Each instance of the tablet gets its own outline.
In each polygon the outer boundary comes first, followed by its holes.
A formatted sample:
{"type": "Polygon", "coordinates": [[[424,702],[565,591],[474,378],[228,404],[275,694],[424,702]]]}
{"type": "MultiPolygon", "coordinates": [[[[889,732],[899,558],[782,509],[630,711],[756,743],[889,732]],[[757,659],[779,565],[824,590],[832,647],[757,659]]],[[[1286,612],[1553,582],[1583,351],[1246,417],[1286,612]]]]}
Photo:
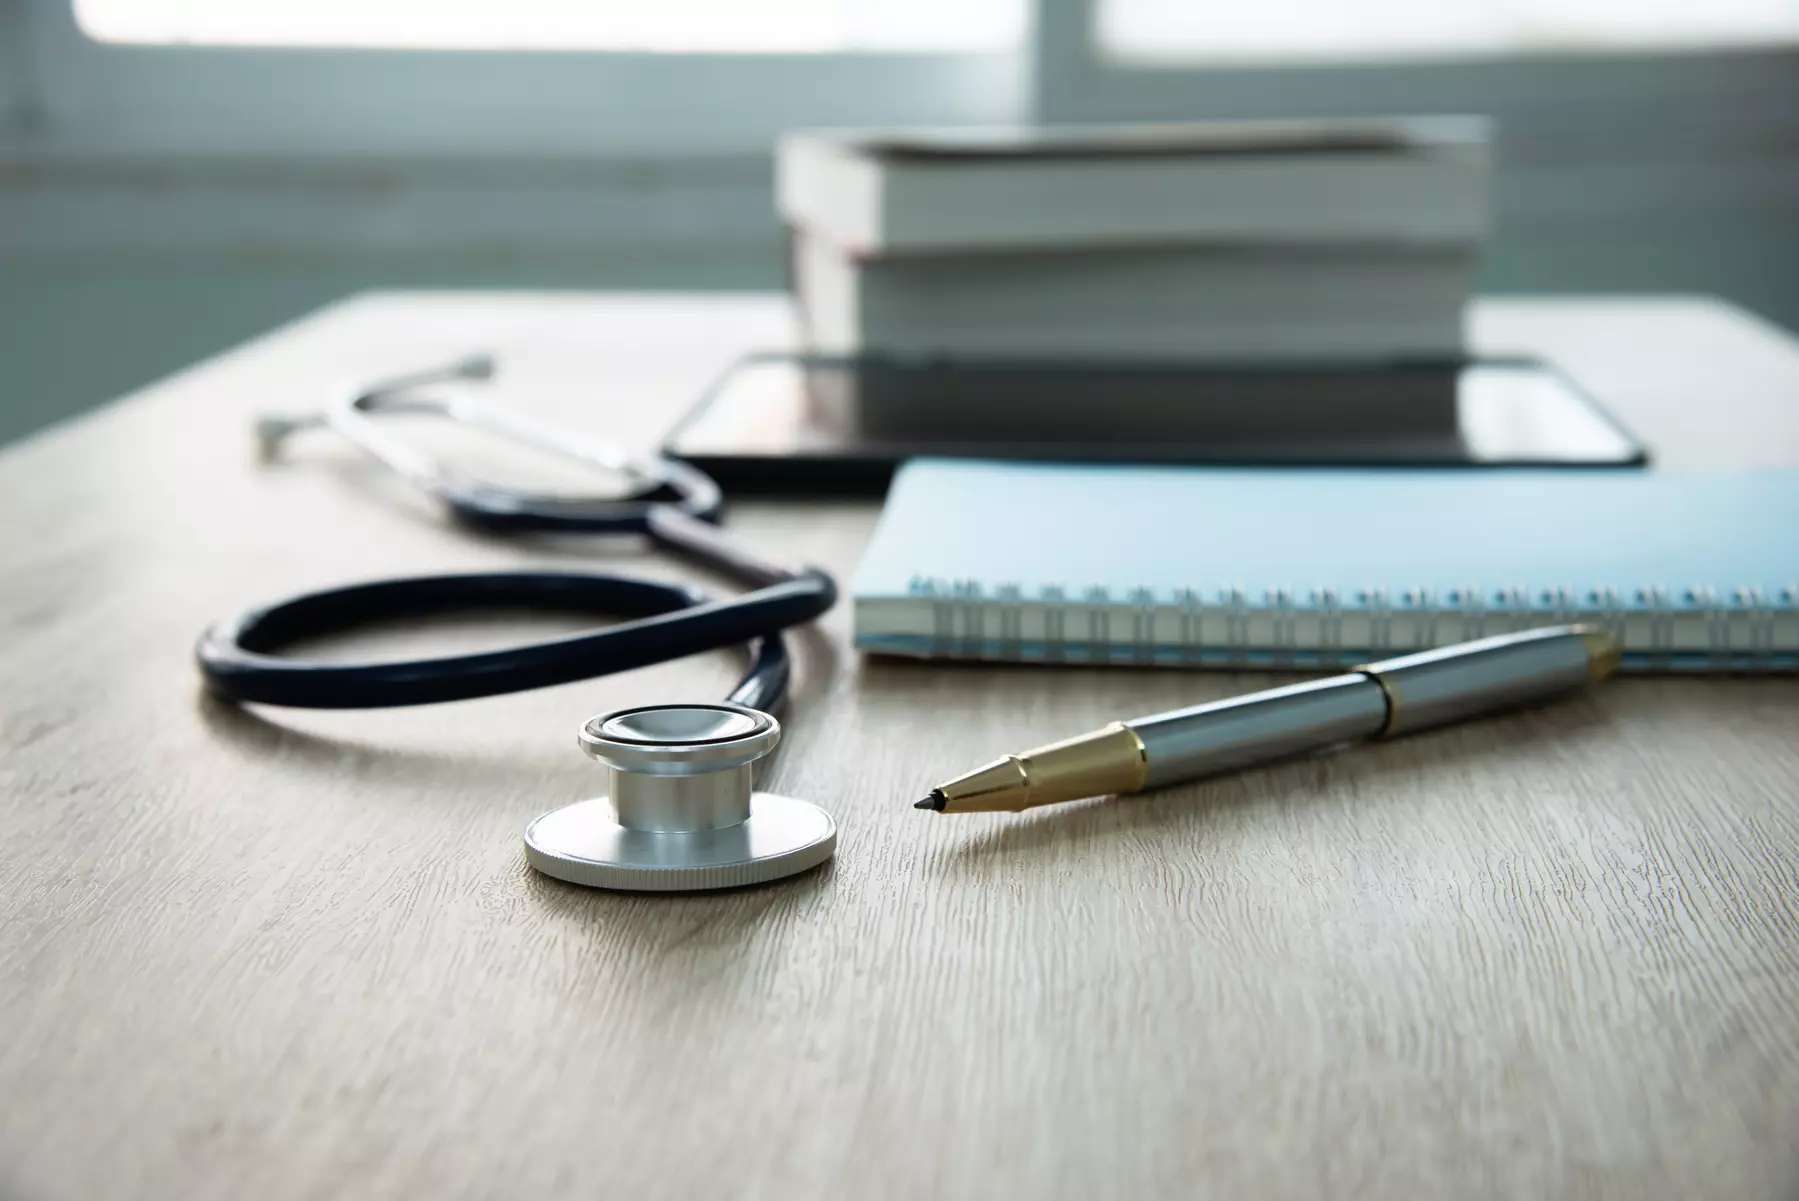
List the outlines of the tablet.
{"type": "Polygon", "coordinates": [[[713,385],[668,436],[662,451],[708,472],[733,494],[881,494],[898,462],[921,455],[1005,459],[1203,464],[1640,467],[1648,461],[1643,446],[1572,381],[1543,361],[1519,358],[1365,364],[1223,365],[952,363],[756,354],[741,360],[713,385]]]}

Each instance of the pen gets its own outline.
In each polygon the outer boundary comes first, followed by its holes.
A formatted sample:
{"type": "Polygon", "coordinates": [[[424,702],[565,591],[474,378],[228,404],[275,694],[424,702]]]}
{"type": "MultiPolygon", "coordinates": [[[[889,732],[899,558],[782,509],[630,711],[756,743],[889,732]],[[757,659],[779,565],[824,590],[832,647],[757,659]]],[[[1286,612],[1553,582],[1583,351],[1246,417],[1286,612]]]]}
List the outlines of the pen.
{"type": "Polygon", "coordinates": [[[1134,793],[1357,741],[1408,733],[1551,697],[1603,679],[1616,669],[1621,652],[1611,632],[1594,625],[1565,625],[1486,638],[1368,664],[1349,673],[1110,724],[1093,732],[999,759],[937,787],[914,807],[943,813],[1014,811],[1095,796],[1134,793]]]}

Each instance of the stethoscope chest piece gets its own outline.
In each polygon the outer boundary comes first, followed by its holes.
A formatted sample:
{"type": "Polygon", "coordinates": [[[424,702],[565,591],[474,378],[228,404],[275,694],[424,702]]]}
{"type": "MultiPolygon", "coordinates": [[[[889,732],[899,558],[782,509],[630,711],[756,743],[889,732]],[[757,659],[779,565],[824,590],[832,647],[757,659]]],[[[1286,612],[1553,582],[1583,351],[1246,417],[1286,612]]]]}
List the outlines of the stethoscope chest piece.
{"type": "Polygon", "coordinates": [[[581,749],[610,768],[610,794],[545,813],[526,827],[526,860],[540,872],[577,885],[630,891],[677,891],[725,888],[771,881],[816,867],[835,853],[836,831],[832,817],[813,803],[753,790],[750,765],[770,752],[780,740],[780,726],[771,715],[738,705],[705,703],[635,707],[589,719],[580,732],[581,749]]]}

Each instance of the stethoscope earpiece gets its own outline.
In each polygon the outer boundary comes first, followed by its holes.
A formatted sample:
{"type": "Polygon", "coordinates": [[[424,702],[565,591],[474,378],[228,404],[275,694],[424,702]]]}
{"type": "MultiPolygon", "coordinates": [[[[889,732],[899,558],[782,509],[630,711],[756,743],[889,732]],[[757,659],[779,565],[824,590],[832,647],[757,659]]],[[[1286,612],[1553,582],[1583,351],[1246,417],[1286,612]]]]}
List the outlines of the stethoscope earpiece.
{"type": "Polygon", "coordinates": [[[818,866],[833,855],[837,836],[832,818],[815,804],[753,789],[752,766],[780,742],[780,725],[770,714],[728,702],[639,706],[592,718],[580,730],[581,749],[610,768],[611,786],[608,796],[570,805],[539,816],[525,830],[526,860],[539,872],[579,885],[631,891],[678,891],[726,888],[771,881],[818,866]]]}

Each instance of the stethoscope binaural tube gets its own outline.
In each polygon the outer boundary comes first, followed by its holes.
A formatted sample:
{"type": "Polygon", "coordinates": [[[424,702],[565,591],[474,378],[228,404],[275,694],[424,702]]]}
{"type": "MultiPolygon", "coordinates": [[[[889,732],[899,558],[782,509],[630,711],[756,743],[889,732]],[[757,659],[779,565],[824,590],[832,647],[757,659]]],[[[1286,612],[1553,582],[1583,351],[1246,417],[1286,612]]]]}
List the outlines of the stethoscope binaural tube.
{"type": "Polygon", "coordinates": [[[487,378],[492,362],[479,358],[376,385],[305,420],[264,419],[257,428],[266,455],[294,430],[327,424],[438,500],[456,522],[488,532],[632,533],[754,589],[740,596],[717,600],[683,586],[622,575],[579,572],[498,572],[389,579],[310,593],[250,611],[207,629],[195,650],[208,689],[230,701],[308,708],[376,708],[445,702],[537,688],[603,675],[746,642],[751,646],[751,667],[727,699],[750,709],[771,710],[785,695],[790,669],[780,631],[823,615],[836,601],[836,584],[824,571],[777,566],[731,541],[715,526],[723,499],[713,480],[683,463],[625,456],[521,417],[467,401],[420,397],[416,389],[448,381],[487,378]],[[622,624],[493,651],[400,661],[349,663],[292,658],[276,653],[295,643],[377,622],[454,612],[525,608],[627,618],[622,624]],[[372,414],[393,411],[433,413],[627,477],[633,488],[623,495],[575,496],[521,492],[450,469],[377,426],[372,414]]]}

